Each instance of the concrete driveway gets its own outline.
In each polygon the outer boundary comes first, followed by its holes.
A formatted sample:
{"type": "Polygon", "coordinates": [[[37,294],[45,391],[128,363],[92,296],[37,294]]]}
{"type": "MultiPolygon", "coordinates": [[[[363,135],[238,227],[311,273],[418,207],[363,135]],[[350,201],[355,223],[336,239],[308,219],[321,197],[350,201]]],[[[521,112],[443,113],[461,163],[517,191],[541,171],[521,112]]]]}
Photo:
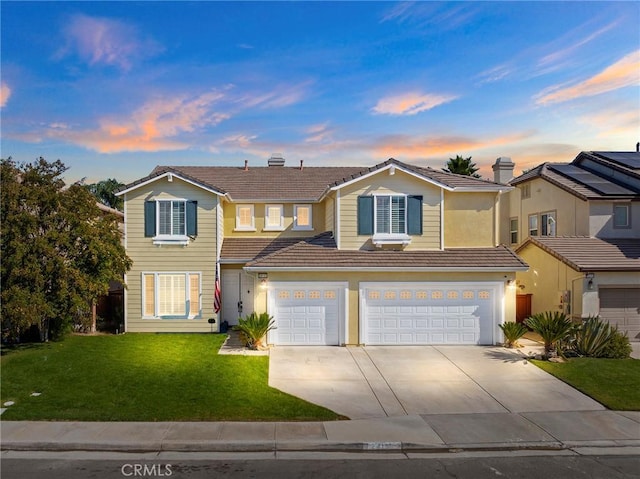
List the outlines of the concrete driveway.
{"type": "Polygon", "coordinates": [[[284,347],[278,346],[270,350],[269,385],[288,393],[328,408],[352,419],[359,419],[425,414],[502,413],[604,410],[602,405],[524,360],[520,352],[499,347],[455,346],[284,347]]]}

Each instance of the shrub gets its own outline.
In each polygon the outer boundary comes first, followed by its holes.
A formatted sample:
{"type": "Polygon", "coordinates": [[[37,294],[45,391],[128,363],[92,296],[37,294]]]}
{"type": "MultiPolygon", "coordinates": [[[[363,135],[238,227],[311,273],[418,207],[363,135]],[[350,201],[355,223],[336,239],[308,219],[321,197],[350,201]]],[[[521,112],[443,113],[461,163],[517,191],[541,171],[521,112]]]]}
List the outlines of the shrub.
{"type": "Polygon", "coordinates": [[[603,357],[604,350],[609,344],[616,329],[612,327],[609,323],[601,321],[598,317],[588,317],[576,328],[572,343],[572,347],[578,355],[589,357],[603,357]]]}
{"type": "Polygon", "coordinates": [[[511,348],[516,347],[520,347],[517,341],[525,334],[528,330],[523,324],[509,321],[499,325],[505,337],[505,346],[511,348]]]}
{"type": "Polygon", "coordinates": [[[573,329],[573,324],[569,318],[563,313],[557,312],[547,312],[536,314],[526,319],[524,323],[543,338],[545,353],[549,357],[554,349],[558,354],[562,354],[562,349],[558,347],[560,343],[568,339],[573,329]]]}
{"type": "Polygon", "coordinates": [[[612,336],[602,352],[602,357],[612,359],[629,359],[632,349],[627,333],[623,333],[614,328],[612,336]]]}
{"type": "Polygon", "coordinates": [[[273,318],[266,313],[258,314],[254,312],[247,316],[239,319],[239,324],[232,329],[239,331],[242,339],[249,348],[254,350],[263,349],[263,345],[262,341],[269,330],[276,329],[273,318]]]}

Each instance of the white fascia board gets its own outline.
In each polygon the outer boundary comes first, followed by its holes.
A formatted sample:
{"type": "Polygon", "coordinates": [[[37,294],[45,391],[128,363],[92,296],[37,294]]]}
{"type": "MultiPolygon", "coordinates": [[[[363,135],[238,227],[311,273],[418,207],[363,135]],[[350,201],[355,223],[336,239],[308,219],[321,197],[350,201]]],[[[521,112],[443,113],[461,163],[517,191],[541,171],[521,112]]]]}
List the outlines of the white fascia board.
{"type": "Polygon", "coordinates": [[[347,271],[352,272],[482,272],[486,273],[501,272],[528,271],[528,267],[502,267],[480,268],[452,267],[436,267],[432,268],[428,267],[329,267],[273,267],[251,266],[247,266],[242,269],[248,272],[343,272],[347,271]]]}
{"type": "Polygon", "coordinates": [[[230,259],[221,259],[217,262],[220,264],[245,264],[253,260],[255,258],[237,259],[232,258],[230,259]]]}
{"type": "Polygon", "coordinates": [[[185,178],[179,174],[174,172],[166,172],[161,175],[148,179],[148,180],[116,193],[116,196],[120,196],[161,179],[166,178],[170,176],[177,178],[187,183],[219,196],[228,196],[223,193],[195,182],[189,179],[185,178]]]}
{"type": "Polygon", "coordinates": [[[310,203],[314,204],[319,202],[318,198],[310,199],[287,199],[271,198],[267,199],[255,198],[239,198],[233,199],[227,194],[226,196],[230,202],[239,204],[242,203],[251,203],[280,204],[293,204],[310,203]]]}
{"type": "Polygon", "coordinates": [[[363,180],[372,176],[388,170],[392,167],[416,178],[439,187],[451,191],[455,189],[451,187],[432,179],[408,170],[401,166],[392,163],[382,168],[377,169],[366,174],[358,177],[336,186],[330,188],[331,191],[335,191],[352,184],[363,180]]]}
{"type": "Polygon", "coordinates": [[[472,187],[456,187],[451,189],[451,191],[458,192],[499,192],[501,193],[513,190],[515,188],[506,186],[497,185],[494,187],[487,187],[485,186],[476,188],[472,187]]]}

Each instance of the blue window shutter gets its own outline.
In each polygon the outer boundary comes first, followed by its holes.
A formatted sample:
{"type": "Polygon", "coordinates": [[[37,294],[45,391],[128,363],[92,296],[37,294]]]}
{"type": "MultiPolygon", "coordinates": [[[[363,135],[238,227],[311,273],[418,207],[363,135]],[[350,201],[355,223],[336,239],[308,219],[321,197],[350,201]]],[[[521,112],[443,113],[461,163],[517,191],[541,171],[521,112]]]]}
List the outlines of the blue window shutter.
{"type": "Polygon", "coordinates": [[[374,227],[374,200],[373,196],[359,196],[358,199],[357,218],[358,222],[358,235],[372,235],[374,227]]]}
{"type": "Polygon", "coordinates": [[[407,196],[407,210],[408,228],[407,230],[409,235],[423,235],[422,204],[423,196],[407,196]]]}
{"type": "Polygon", "coordinates": [[[146,201],[144,209],[144,219],[145,237],[152,237],[156,235],[156,201],[146,201]]]}
{"type": "Polygon", "coordinates": [[[187,201],[186,208],[187,233],[188,236],[197,236],[197,201],[187,201]]]}

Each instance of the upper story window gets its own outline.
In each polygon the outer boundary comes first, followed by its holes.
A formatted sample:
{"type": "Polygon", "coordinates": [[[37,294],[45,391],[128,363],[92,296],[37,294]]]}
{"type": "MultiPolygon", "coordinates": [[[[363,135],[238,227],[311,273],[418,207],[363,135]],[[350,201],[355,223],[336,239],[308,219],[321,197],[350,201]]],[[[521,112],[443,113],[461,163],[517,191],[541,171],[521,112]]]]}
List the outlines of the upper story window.
{"type": "Polygon", "coordinates": [[[528,224],[529,236],[538,236],[538,215],[536,214],[534,215],[529,215],[528,220],[528,224]]]}
{"type": "Polygon", "coordinates": [[[375,196],[375,234],[406,234],[406,196],[375,196]]]}
{"type": "Polygon", "coordinates": [[[144,213],[144,227],[145,237],[149,237],[153,238],[153,242],[158,245],[167,244],[187,245],[190,239],[194,239],[197,234],[197,202],[180,199],[173,199],[171,200],[151,200],[145,202],[144,213]]]}
{"type": "Polygon", "coordinates": [[[157,202],[158,208],[158,215],[157,219],[158,223],[157,230],[159,235],[186,235],[186,201],[182,200],[175,201],[173,200],[160,200],[157,202]]]}
{"type": "Polygon", "coordinates": [[[630,216],[631,208],[631,204],[614,204],[613,209],[613,228],[631,228],[631,214],[630,216]]]}
{"type": "Polygon", "coordinates": [[[522,199],[527,199],[531,197],[531,187],[530,183],[526,183],[521,186],[521,195],[522,199]]]}
{"type": "Polygon", "coordinates": [[[515,244],[518,243],[518,219],[516,218],[511,218],[510,221],[510,240],[511,244],[515,244]]]}
{"type": "Polygon", "coordinates": [[[300,205],[294,205],[294,217],[293,230],[313,230],[312,213],[312,205],[308,204],[302,204],[300,205]]]}
{"type": "Polygon", "coordinates": [[[245,231],[255,231],[254,205],[236,205],[236,230],[245,231]]]}
{"type": "Polygon", "coordinates": [[[422,196],[406,195],[367,195],[358,197],[357,210],[357,235],[372,235],[373,243],[379,246],[386,244],[408,244],[411,240],[409,235],[423,235],[422,196]]]}
{"type": "Polygon", "coordinates": [[[284,216],[283,205],[267,204],[265,207],[265,221],[264,230],[271,231],[280,231],[284,229],[284,216]]]}
{"type": "Polygon", "coordinates": [[[556,216],[555,212],[545,212],[540,215],[541,221],[540,219],[541,227],[541,233],[540,231],[541,236],[556,236],[556,221],[555,216],[556,216]]]}

